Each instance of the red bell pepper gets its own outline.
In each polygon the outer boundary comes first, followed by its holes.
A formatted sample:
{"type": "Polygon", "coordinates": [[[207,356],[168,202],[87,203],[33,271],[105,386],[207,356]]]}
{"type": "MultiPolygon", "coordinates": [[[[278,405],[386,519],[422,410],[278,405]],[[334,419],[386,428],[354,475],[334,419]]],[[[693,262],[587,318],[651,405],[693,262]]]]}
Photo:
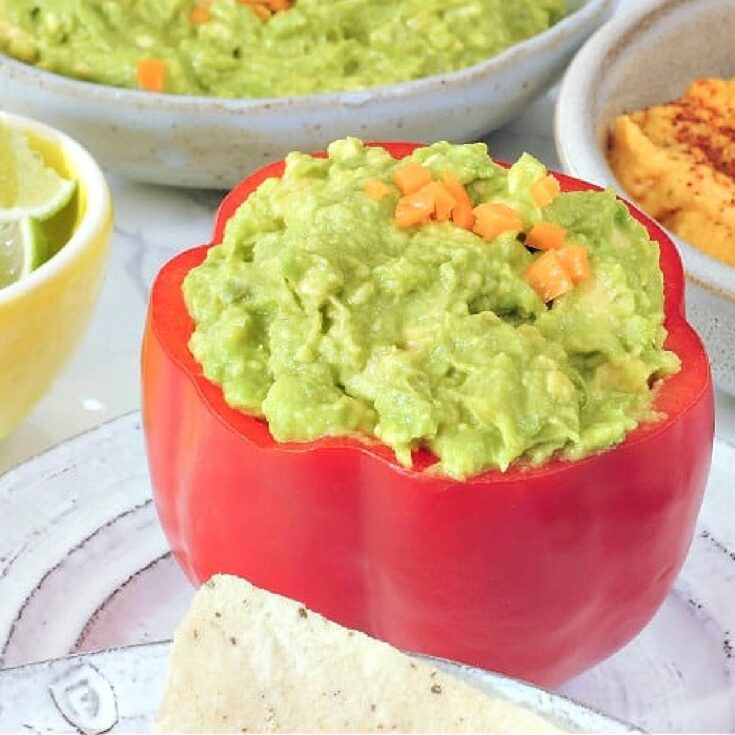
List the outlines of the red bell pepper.
{"type": "MultiPolygon", "coordinates": [[[[265,588],[297,599],[334,620],[388,641],[404,650],[449,658],[547,685],[556,685],[613,653],[640,631],[661,604],[681,566],[690,545],[710,463],[713,434],[713,396],[708,362],[700,340],[683,317],[684,276],[675,246],[654,222],[630,207],[660,246],[660,264],[665,280],[666,346],[680,356],[683,369],[663,383],[654,405],[666,418],[639,426],[621,445],[578,461],[553,460],[541,467],[488,472],[463,481],[421,472],[431,457],[419,452],[414,470],[399,466],[388,447],[351,438],[326,438],[315,442],[278,444],[262,421],[227,406],[219,387],[207,381],[186,346],[193,327],[182,297],[181,284],[188,271],[203,261],[208,245],[183,253],[164,266],[153,286],[143,347],[143,418],[156,507],[175,556],[191,580],[197,585],[219,571],[240,575],[265,588]]],[[[281,175],[283,163],[274,164],[247,178],[223,201],[212,242],[220,242],[225,222],[265,177],[281,175]]],[[[556,175],[564,191],[596,188],[567,176],[556,175]]],[[[385,145],[397,159],[408,154],[415,145],[385,145]]]]}

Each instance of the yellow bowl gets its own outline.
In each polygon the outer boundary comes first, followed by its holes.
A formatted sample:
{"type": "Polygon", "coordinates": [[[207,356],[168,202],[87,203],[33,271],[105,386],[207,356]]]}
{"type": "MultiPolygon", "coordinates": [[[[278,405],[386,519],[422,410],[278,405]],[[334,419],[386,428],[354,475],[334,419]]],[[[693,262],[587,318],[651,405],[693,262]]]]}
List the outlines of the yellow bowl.
{"type": "Polygon", "coordinates": [[[47,126],[26,118],[0,112],[0,120],[14,129],[25,133],[34,149],[59,173],[79,182],[74,206],[52,222],[53,226],[68,235],[65,245],[47,262],[23,279],[0,290],[0,438],[6,435],[21,421],[49,387],[68,361],[86,329],[102,284],[106,253],[112,226],[112,210],[109,190],[101,170],[89,153],[69,137],[47,126]]]}

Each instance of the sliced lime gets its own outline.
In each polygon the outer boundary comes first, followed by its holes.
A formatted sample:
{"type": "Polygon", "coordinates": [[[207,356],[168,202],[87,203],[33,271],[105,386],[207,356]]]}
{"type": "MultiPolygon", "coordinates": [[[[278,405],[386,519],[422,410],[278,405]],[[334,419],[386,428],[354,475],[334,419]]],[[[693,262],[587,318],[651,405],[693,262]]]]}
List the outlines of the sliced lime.
{"type": "Polygon", "coordinates": [[[40,222],[30,217],[24,217],[16,220],[0,221],[0,289],[21,279],[33,271],[45,262],[49,256],[48,242],[40,222]]]}
{"type": "Polygon", "coordinates": [[[0,122],[0,209],[9,209],[18,198],[17,176],[11,164],[15,156],[11,130],[0,122]]]}
{"type": "Polygon", "coordinates": [[[31,148],[25,136],[10,129],[0,121],[0,222],[16,221],[28,216],[41,220],[48,219],[60,211],[71,200],[76,188],[76,182],[62,178],[51,168],[47,167],[39,153],[31,148]]]}

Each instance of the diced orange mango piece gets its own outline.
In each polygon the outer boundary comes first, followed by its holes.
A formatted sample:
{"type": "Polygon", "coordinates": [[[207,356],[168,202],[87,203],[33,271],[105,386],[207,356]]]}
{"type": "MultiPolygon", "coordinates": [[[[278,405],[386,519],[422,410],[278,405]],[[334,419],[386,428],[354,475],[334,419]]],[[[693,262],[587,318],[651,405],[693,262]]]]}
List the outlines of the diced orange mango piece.
{"type": "Polygon", "coordinates": [[[475,223],[475,216],[473,212],[472,203],[465,188],[456,176],[450,172],[445,172],[443,179],[443,184],[445,188],[455,201],[455,205],[452,211],[451,217],[453,222],[458,226],[471,231],[475,223]]]}
{"type": "Polygon", "coordinates": [[[432,182],[432,175],[429,169],[415,162],[411,162],[396,169],[394,173],[394,181],[404,195],[412,194],[428,184],[432,182]]]}
{"type": "Polygon", "coordinates": [[[165,89],[166,71],[166,65],[165,61],[158,59],[140,59],[137,65],[137,79],[141,88],[153,92],[161,92],[165,89]]]}
{"type": "Polygon", "coordinates": [[[539,222],[533,226],[526,236],[525,244],[530,247],[540,250],[548,250],[561,248],[564,244],[566,236],[566,229],[556,224],[549,222],[539,222]]]}
{"type": "Polygon", "coordinates": [[[270,7],[264,2],[259,2],[256,0],[237,0],[238,3],[244,5],[248,5],[259,18],[263,20],[266,20],[270,18],[272,14],[270,7]]]}
{"type": "Polygon", "coordinates": [[[189,11],[189,20],[196,25],[201,25],[211,21],[211,0],[201,0],[189,11]]]}
{"type": "Polygon", "coordinates": [[[273,13],[290,9],[292,5],[291,0],[237,0],[238,4],[248,5],[259,18],[266,20],[270,18],[273,13]]]}
{"type": "Polygon", "coordinates": [[[550,250],[543,253],[527,270],[525,274],[525,280],[538,294],[545,302],[549,302],[570,291],[574,288],[574,283],[559,255],[559,250],[550,250]]]}
{"type": "Polygon", "coordinates": [[[435,207],[434,193],[432,191],[430,186],[424,186],[423,188],[399,199],[395,213],[395,223],[397,227],[404,228],[423,223],[429,222],[434,211],[435,207]]]}
{"type": "Polygon", "coordinates": [[[445,186],[441,183],[432,181],[427,187],[434,198],[435,207],[434,208],[434,218],[438,221],[445,221],[449,219],[457,203],[455,199],[449,192],[445,186]]]}
{"type": "Polygon", "coordinates": [[[253,10],[258,17],[263,20],[267,20],[271,17],[273,13],[269,6],[263,3],[252,3],[251,6],[253,10]]]}
{"type": "Polygon", "coordinates": [[[459,205],[455,207],[452,213],[452,221],[459,227],[471,231],[475,224],[475,216],[472,209],[459,205]]]}
{"type": "Polygon", "coordinates": [[[381,180],[376,178],[369,178],[364,183],[364,191],[372,198],[379,201],[389,194],[391,190],[387,184],[381,180]]]}
{"type": "Polygon", "coordinates": [[[574,283],[578,283],[589,279],[591,273],[587,248],[583,246],[567,246],[556,252],[558,256],[565,268],[574,283]]]}
{"type": "Polygon", "coordinates": [[[560,186],[558,181],[550,173],[531,185],[531,194],[537,206],[542,208],[548,206],[556,197],[560,192],[560,186]]]}
{"type": "Polygon", "coordinates": [[[506,204],[498,203],[483,203],[474,208],[473,213],[475,217],[474,232],[486,239],[492,240],[502,233],[512,231],[520,231],[522,227],[522,220],[515,210],[506,204]]]}

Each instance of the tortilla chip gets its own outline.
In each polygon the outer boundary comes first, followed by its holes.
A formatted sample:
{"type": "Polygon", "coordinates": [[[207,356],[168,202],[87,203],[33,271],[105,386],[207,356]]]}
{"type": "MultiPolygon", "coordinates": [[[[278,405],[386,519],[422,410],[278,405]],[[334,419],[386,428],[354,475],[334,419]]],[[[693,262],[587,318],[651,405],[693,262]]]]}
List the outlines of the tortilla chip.
{"type": "Polygon", "coordinates": [[[164,699],[155,724],[156,732],[489,732],[560,732],[549,723],[531,712],[502,699],[491,697],[424,662],[402,653],[387,644],[334,623],[291,600],[257,588],[234,576],[215,576],[200,589],[174,639],[164,699]]]}

